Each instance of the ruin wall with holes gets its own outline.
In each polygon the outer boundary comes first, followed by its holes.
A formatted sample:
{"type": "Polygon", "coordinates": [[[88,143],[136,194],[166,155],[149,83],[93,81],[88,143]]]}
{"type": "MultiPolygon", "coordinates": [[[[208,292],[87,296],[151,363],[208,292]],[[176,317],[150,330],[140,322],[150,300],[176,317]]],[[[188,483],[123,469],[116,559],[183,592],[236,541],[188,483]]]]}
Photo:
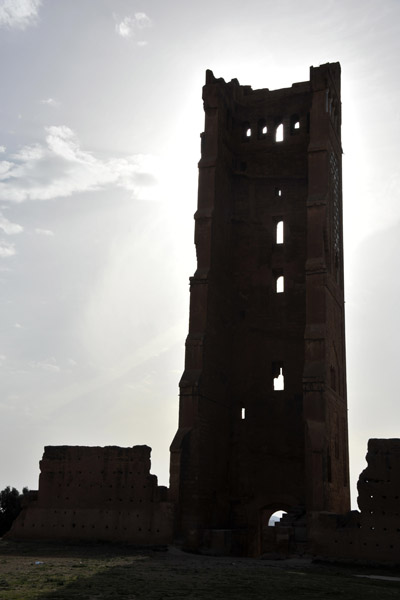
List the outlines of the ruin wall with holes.
{"type": "Polygon", "coordinates": [[[173,537],[173,507],[167,497],[168,489],[157,485],[157,476],[150,474],[150,457],[151,449],[147,446],[137,446],[126,448],[117,447],[47,446],[40,464],[39,488],[36,498],[31,500],[16,520],[8,536],[15,539],[80,540],[122,542],[137,544],[169,544],[173,537]]]}
{"type": "Polygon", "coordinates": [[[382,562],[400,563],[400,439],[369,439],[366,459],[368,465],[358,478],[358,505],[360,510],[341,515],[323,513],[318,516],[310,532],[312,541],[311,548],[313,554],[342,558],[382,562]]]}

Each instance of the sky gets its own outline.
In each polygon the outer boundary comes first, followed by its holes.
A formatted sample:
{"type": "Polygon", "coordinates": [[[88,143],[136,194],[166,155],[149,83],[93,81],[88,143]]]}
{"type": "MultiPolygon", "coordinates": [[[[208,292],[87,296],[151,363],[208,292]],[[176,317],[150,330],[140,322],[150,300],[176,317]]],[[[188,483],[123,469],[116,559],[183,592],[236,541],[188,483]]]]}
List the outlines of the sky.
{"type": "Polygon", "coordinates": [[[399,0],[265,0],[192,2],[175,0],[0,0],[0,412],[0,490],[7,486],[38,488],[39,462],[45,445],[151,445],[152,471],[163,485],[168,485],[169,448],[178,424],[178,383],[183,369],[189,305],[188,278],[196,271],[193,216],[197,200],[197,165],[204,120],[201,95],[206,69],[212,69],[216,76],[256,88],[276,89],[309,79],[309,67],[340,60],[342,68],[342,118],[347,359],[352,499],[356,508],[355,485],[364,462],[369,437],[400,437],[400,408],[397,373],[400,364],[399,255],[396,248],[400,232],[400,151],[399,0]]]}

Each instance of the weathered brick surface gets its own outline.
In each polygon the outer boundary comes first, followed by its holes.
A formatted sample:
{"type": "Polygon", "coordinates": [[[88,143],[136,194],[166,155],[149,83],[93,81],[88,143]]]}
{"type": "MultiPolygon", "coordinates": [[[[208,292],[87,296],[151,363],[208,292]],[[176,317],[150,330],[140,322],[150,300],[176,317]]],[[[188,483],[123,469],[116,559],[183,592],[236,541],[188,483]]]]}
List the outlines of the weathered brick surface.
{"type": "Polygon", "coordinates": [[[320,515],[313,526],[313,552],[321,555],[372,561],[400,563],[400,439],[369,439],[366,459],[369,466],[360,474],[358,482],[358,504],[360,511],[353,511],[345,515],[320,515]]]}
{"type": "Polygon", "coordinates": [[[221,535],[211,532],[231,530],[233,552],[259,553],[263,522],[273,511],[301,505],[310,513],[322,510],[347,511],[349,506],[343,276],[340,121],[340,66],[336,63],[310,69],[310,80],[282,90],[254,90],[233,80],[229,84],[208,72],[203,92],[205,119],[199,174],[198,208],[195,217],[196,271],[191,280],[190,324],[186,345],[185,369],[180,384],[180,427],[171,447],[171,492],[178,505],[178,530],[188,547],[198,548],[221,535]],[[284,391],[273,390],[273,379],[282,368],[285,380],[284,391]],[[276,243],[277,222],[284,222],[284,243],[276,243]],[[276,293],[277,278],[284,276],[284,293],[276,293]],[[283,124],[283,142],[275,141],[278,124],[283,124]]]}
{"type": "Polygon", "coordinates": [[[40,464],[41,470],[37,500],[29,503],[15,523],[9,535],[14,538],[103,540],[150,544],[172,542],[173,506],[167,499],[167,489],[157,485],[157,477],[150,474],[150,449],[147,445],[128,448],[115,447],[47,446],[40,464]]]}

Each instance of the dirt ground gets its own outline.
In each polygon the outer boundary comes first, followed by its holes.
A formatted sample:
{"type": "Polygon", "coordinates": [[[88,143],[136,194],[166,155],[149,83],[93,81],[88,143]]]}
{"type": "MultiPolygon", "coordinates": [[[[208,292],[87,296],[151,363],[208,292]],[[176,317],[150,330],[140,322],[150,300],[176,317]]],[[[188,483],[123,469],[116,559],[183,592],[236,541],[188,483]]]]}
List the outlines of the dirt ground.
{"type": "Polygon", "coordinates": [[[117,600],[173,600],[177,599],[198,600],[286,600],[338,598],[345,600],[400,599],[400,570],[354,565],[342,565],[314,562],[310,559],[296,558],[281,560],[270,560],[224,557],[215,557],[187,554],[176,548],[139,548],[101,544],[87,546],[29,543],[19,543],[0,539],[0,600],[117,600]]]}

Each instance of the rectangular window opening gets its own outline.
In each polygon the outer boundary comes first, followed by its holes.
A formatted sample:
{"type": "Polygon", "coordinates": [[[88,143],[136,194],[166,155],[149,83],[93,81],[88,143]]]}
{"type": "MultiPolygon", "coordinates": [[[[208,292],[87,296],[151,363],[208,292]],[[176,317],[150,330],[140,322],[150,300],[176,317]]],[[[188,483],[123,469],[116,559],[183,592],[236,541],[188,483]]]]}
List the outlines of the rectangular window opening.
{"type": "Polygon", "coordinates": [[[245,408],[241,408],[241,419],[244,420],[245,420],[246,416],[246,410],[245,408]]]}
{"type": "Polygon", "coordinates": [[[283,367],[283,363],[273,363],[272,369],[273,373],[273,390],[276,391],[284,391],[284,382],[283,367]]]}
{"type": "Polygon", "coordinates": [[[276,142],[283,142],[284,138],[284,133],[283,124],[281,123],[277,126],[276,131],[276,133],[275,138],[276,142]]]}
{"type": "Polygon", "coordinates": [[[283,220],[281,220],[277,222],[276,227],[276,244],[283,244],[284,240],[284,227],[283,220]]]}

